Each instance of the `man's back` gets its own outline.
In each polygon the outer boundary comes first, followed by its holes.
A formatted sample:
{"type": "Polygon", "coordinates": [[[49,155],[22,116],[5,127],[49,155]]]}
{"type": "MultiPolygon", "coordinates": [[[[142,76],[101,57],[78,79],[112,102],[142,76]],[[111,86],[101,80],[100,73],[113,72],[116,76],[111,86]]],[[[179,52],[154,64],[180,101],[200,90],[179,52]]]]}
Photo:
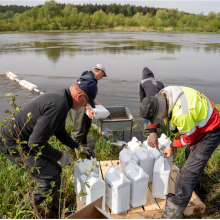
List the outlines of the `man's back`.
{"type": "MultiPolygon", "coordinates": [[[[59,131],[61,127],[65,126],[65,120],[72,103],[69,98],[67,102],[67,96],[68,90],[63,90],[55,93],[46,93],[42,95],[37,97],[30,102],[22,108],[22,112],[21,113],[17,111],[15,112],[16,125],[19,133],[22,129],[21,137],[21,141],[28,141],[31,143],[43,142],[48,141],[49,137],[59,131]],[[25,127],[24,125],[27,121],[28,117],[28,113],[31,113],[32,117],[25,127]]],[[[5,136],[8,144],[11,145],[15,144],[15,140],[12,137],[8,130],[5,126],[10,123],[4,125],[1,131],[2,135],[5,136]]],[[[15,137],[17,136],[14,128],[10,124],[10,129],[12,130],[15,137]]]]}

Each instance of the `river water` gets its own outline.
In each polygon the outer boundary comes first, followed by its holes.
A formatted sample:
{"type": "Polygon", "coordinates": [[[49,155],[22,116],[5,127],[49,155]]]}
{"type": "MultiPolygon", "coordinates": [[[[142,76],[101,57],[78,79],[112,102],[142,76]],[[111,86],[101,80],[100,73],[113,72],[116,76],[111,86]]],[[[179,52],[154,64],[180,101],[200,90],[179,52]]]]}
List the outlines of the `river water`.
{"type": "MultiPolygon", "coordinates": [[[[100,80],[98,84],[99,90],[97,97],[98,101],[105,106],[127,106],[133,116],[139,116],[139,108],[138,83],[142,78],[142,71],[144,67],[150,68],[155,75],[155,78],[161,80],[165,86],[174,85],[188,86],[197,89],[216,103],[220,104],[220,75],[219,71],[220,67],[220,34],[184,33],[167,33],[145,32],[91,32],[89,33],[28,33],[0,34],[0,73],[4,73],[9,70],[18,75],[20,79],[24,79],[37,85],[39,89],[46,92],[58,90],[71,85],[80,75],[84,70],[91,70],[95,64],[100,63],[105,66],[108,77],[100,80]]],[[[3,112],[10,108],[5,97],[5,93],[11,93],[19,95],[17,102],[18,106],[23,106],[29,101],[39,94],[31,92],[20,86],[15,82],[10,81],[4,74],[0,74],[0,122],[8,115],[3,112]]]]}

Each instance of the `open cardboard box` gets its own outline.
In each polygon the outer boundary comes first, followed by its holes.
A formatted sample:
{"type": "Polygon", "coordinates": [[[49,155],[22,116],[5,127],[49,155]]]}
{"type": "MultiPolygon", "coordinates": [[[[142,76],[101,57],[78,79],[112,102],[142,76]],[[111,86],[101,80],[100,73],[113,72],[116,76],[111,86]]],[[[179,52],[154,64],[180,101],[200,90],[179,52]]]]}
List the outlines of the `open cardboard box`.
{"type": "Polygon", "coordinates": [[[67,217],[66,219],[113,219],[110,215],[101,209],[102,207],[102,203],[103,197],[100,197],[100,198],[91,203],[75,213],[67,217]]]}

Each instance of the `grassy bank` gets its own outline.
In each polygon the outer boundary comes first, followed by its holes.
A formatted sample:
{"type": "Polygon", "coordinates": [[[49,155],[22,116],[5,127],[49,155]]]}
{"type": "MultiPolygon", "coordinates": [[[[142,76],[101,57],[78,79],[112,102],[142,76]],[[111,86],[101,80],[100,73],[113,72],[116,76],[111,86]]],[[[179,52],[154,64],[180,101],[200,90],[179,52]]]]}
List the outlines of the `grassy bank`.
{"type": "Polygon", "coordinates": [[[27,30],[7,31],[0,31],[0,34],[4,34],[23,33],[81,33],[100,32],[162,32],[167,33],[165,32],[172,33],[200,33],[219,34],[220,32],[220,30],[216,31],[208,32],[204,31],[186,30],[179,29],[171,27],[161,27],[157,28],[153,27],[148,28],[143,26],[133,26],[129,27],[125,26],[117,26],[113,28],[99,29],[86,29],[66,30],[27,30]]]}
{"type": "MultiPolygon", "coordinates": [[[[26,179],[26,174],[11,163],[0,153],[0,176],[1,180],[0,189],[0,218],[4,219],[25,218],[34,218],[33,211],[16,208],[16,204],[19,204],[23,197],[27,192],[28,187],[26,179]]],[[[185,217],[183,218],[220,218],[219,212],[220,208],[220,156],[220,145],[215,151],[209,161],[201,177],[198,185],[195,190],[198,195],[206,205],[206,210],[204,214],[185,217]]],[[[118,152],[117,148],[112,148],[110,143],[108,143],[106,139],[99,139],[99,135],[97,135],[97,130],[92,127],[87,138],[90,140],[90,147],[94,149],[97,156],[97,161],[108,160],[117,160],[119,152],[118,152]]],[[[73,174],[73,165],[76,158],[72,155],[72,166],[66,167],[63,169],[62,176],[62,195],[61,200],[63,205],[64,198],[66,198],[65,207],[65,216],[69,215],[74,207],[76,196],[74,192],[74,185],[71,179],[71,175],[68,179],[69,174],[73,174]]],[[[42,218],[58,218],[59,214],[48,209],[49,201],[44,201],[38,208],[40,214],[42,218]]],[[[179,148],[175,153],[174,160],[174,164],[181,168],[185,162],[184,148],[179,148]]],[[[54,136],[50,138],[49,142],[53,147],[67,153],[68,149],[54,136]]],[[[138,121],[135,121],[134,130],[141,133],[142,127],[138,121]]],[[[71,123],[67,119],[66,128],[70,134],[72,126],[71,123]]],[[[216,105],[216,106],[220,112],[220,105],[216,105]]],[[[139,138],[135,132],[133,135],[139,138]]],[[[0,126],[3,124],[1,121],[0,126]]],[[[142,120],[140,120],[141,124],[142,120]]]]}

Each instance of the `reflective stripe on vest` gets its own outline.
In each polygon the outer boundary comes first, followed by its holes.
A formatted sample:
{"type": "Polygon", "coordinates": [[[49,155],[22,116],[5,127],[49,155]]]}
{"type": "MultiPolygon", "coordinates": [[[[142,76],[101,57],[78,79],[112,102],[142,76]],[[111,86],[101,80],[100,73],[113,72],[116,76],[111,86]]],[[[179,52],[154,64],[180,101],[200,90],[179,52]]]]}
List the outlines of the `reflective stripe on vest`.
{"type": "Polygon", "coordinates": [[[185,146],[187,145],[183,140],[182,134],[180,137],[182,145],[185,146]]]}
{"type": "MultiPolygon", "coordinates": [[[[211,103],[208,98],[207,98],[203,95],[197,91],[193,89],[184,87],[180,87],[183,89],[184,93],[182,93],[176,103],[176,112],[175,116],[176,118],[179,114],[184,115],[185,115],[186,119],[188,118],[186,117],[190,117],[190,120],[194,119],[196,121],[188,121],[188,128],[192,128],[190,130],[184,131],[179,130],[180,134],[190,135],[194,133],[196,131],[196,127],[202,128],[203,127],[207,124],[213,112],[213,108],[211,103]],[[199,121],[199,119],[200,118],[203,120],[199,121]],[[196,104],[193,103],[196,101],[196,104]],[[187,94],[188,96],[185,95],[187,94]],[[202,112],[199,111],[204,111],[202,112]]],[[[180,126],[178,129],[186,127],[183,123],[184,123],[184,120],[181,124],[181,121],[177,121],[180,126]]],[[[174,128],[174,123],[173,126],[174,128]]]]}

